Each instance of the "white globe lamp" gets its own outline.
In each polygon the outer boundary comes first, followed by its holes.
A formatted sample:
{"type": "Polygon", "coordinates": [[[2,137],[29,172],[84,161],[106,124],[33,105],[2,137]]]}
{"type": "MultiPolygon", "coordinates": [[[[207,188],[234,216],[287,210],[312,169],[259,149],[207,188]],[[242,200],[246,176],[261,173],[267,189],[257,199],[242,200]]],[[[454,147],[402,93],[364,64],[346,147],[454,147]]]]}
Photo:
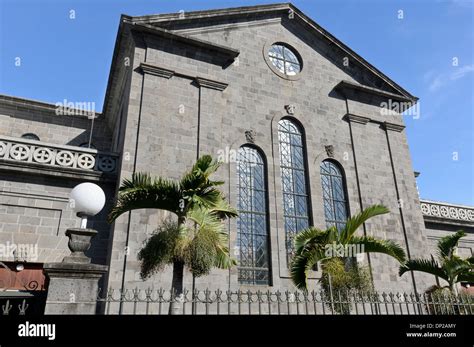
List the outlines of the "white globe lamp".
{"type": "Polygon", "coordinates": [[[81,218],[81,228],[87,228],[87,217],[96,215],[102,210],[105,204],[105,195],[102,189],[97,185],[93,183],[86,182],[78,185],[73,188],[70,195],[70,201],[75,212],[76,212],[77,216],[81,218]]]}

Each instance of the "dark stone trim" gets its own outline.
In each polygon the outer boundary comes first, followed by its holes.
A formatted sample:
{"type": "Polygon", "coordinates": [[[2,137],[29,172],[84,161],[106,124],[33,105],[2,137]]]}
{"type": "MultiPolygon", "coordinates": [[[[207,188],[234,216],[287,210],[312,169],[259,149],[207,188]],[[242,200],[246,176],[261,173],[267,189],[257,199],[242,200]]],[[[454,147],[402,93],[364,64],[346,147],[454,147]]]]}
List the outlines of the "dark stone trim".
{"type": "Polygon", "coordinates": [[[410,104],[410,106],[414,105],[418,99],[414,97],[410,98],[399,94],[392,93],[379,89],[352,82],[346,80],[342,80],[336,85],[335,89],[344,90],[357,90],[369,94],[374,95],[388,99],[405,102],[410,104]]]}
{"type": "Polygon", "coordinates": [[[200,77],[196,77],[195,80],[197,84],[201,87],[204,87],[217,90],[222,91],[227,88],[228,84],[226,83],[221,82],[213,80],[200,77]]]}
{"type": "Polygon", "coordinates": [[[406,126],[397,124],[386,122],[385,123],[384,121],[383,126],[385,129],[386,130],[390,130],[398,132],[402,132],[405,128],[405,127],[406,126]]]}
{"type": "Polygon", "coordinates": [[[368,123],[371,119],[367,117],[362,116],[348,113],[342,118],[348,122],[350,122],[362,124],[364,125],[368,123]]]}
{"type": "Polygon", "coordinates": [[[160,66],[152,65],[147,63],[141,62],[140,67],[143,73],[147,73],[153,75],[169,79],[170,78],[175,74],[175,71],[159,67],[160,66]]]}

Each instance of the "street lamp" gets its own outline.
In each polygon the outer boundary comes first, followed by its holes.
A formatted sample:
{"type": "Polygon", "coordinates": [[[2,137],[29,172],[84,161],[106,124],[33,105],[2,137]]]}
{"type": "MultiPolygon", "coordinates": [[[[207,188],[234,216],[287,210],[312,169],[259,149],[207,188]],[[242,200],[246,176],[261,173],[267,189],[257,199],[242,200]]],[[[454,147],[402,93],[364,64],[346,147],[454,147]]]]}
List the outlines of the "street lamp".
{"type": "Polygon", "coordinates": [[[77,215],[77,216],[81,218],[81,228],[87,228],[87,217],[96,215],[101,211],[105,203],[105,195],[102,189],[98,185],[91,183],[82,183],[74,187],[70,195],[70,200],[73,205],[73,208],[77,215]]]}
{"type": "Polygon", "coordinates": [[[91,240],[97,233],[97,231],[93,229],[87,228],[87,217],[97,215],[103,208],[105,204],[105,195],[103,191],[98,185],[86,182],[88,183],[82,183],[74,187],[70,195],[70,201],[77,216],[81,218],[81,224],[80,228],[71,228],[66,230],[66,234],[69,238],[68,246],[71,251],[71,254],[63,259],[63,262],[70,263],[90,263],[91,259],[84,254],[90,248],[91,240]]]}

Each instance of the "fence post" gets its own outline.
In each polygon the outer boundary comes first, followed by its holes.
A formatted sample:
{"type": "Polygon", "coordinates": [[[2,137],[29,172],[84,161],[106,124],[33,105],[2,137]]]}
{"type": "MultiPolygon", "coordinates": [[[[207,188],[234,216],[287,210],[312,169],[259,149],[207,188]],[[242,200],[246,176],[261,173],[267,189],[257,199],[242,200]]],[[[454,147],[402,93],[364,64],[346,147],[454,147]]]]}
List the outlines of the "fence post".
{"type": "Polygon", "coordinates": [[[332,286],[332,281],[331,274],[328,273],[328,277],[330,293],[331,307],[332,314],[334,314],[334,300],[332,286]]]}

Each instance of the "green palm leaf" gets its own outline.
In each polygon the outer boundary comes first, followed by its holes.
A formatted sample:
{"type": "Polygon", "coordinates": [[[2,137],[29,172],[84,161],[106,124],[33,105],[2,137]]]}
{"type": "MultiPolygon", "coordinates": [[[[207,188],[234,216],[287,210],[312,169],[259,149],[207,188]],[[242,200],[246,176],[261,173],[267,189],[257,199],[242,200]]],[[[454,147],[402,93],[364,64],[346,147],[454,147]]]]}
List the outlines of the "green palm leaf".
{"type": "Polygon", "coordinates": [[[303,290],[307,290],[307,282],[306,284],[308,273],[315,268],[314,267],[317,263],[326,258],[322,249],[315,249],[303,253],[294,257],[291,264],[290,271],[291,278],[294,284],[298,289],[303,290]]]}
{"type": "Polygon", "coordinates": [[[461,238],[467,235],[464,231],[460,230],[461,231],[458,231],[454,234],[445,236],[439,240],[437,246],[440,257],[445,258],[450,258],[458,244],[460,238],[461,238]]]}
{"type": "Polygon", "coordinates": [[[300,255],[303,251],[315,246],[316,244],[323,245],[327,244],[329,235],[328,231],[322,231],[313,227],[301,230],[294,238],[295,251],[296,255],[300,255]]]}
{"type": "Polygon", "coordinates": [[[458,257],[451,257],[453,258],[449,259],[443,263],[443,268],[446,273],[452,278],[454,279],[455,278],[459,275],[464,273],[468,273],[469,271],[473,269],[473,266],[467,261],[458,257]]]}
{"type": "Polygon", "coordinates": [[[145,174],[134,174],[130,180],[125,180],[120,189],[118,198],[108,217],[109,222],[113,222],[123,213],[138,209],[150,208],[155,209],[166,210],[176,214],[180,214],[180,205],[181,193],[178,184],[173,181],[159,178],[152,182],[150,178],[145,174]]]}
{"type": "Polygon", "coordinates": [[[435,260],[431,259],[432,260],[422,259],[411,259],[413,260],[408,260],[405,264],[401,265],[399,269],[399,275],[401,276],[405,273],[409,271],[419,271],[431,274],[439,277],[449,282],[448,276],[435,260]]]}
{"type": "Polygon", "coordinates": [[[403,263],[406,261],[406,255],[404,249],[397,244],[393,241],[389,240],[384,240],[376,239],[370,236],[364,237],[357,237],[353,236],[351,240],[350,244],[355,245],[359,245],[363,248],[363,252],[368,253],[380,253],[392,256],[400,262],[403,263]]]}
{"type": "Polygon", "coordinates": [[[389,211],[385,206],[379,205],[374,205],[367,208],[347,221],[345,226],[340,232],[340,241],[344,244],[348,242],[360,226],[364,223],[369,219],[375,216],[388,213],[389,211]]]}

